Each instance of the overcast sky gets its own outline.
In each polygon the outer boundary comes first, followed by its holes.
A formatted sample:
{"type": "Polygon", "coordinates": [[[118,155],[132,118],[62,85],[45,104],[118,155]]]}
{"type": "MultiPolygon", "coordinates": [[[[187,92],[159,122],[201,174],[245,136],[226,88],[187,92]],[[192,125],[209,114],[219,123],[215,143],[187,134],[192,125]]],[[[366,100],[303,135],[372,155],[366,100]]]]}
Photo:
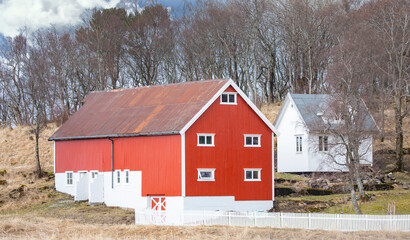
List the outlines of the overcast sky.
{"type": "MultiPolygon", "coordinates": [[[[19,29],[26,27],[30,30],[34,31],[42,27],[48,27],[52,24],[56,26],[67,25],[75,25],[81,22],[81,16],[85,9],[91,9],[95,7],[100,8],[108,8],[115,7],[121,0],[0,0],[0,34],[7,36],[14,37],[19,33],[19,29]]],[[[138,4],[140,7],[153,2],[158,2],[166,7],[170,7],[174,9],[174,11],[181,11],[184,4],[187,3],[193,3],[197,0],[138,0],[138,4]]],[[[137,0],[122,0],[122,2],[132,2],[137,0]]]]}
{"type": "Polygon", "coordinates": [[[32,30],[35,30],[42,27],[47,27],[51,24],[60,25],[74,25],[81,22],[81,15],[85,9],[97,7],[101,7],[106,8],[113,7],[121,0],[42,0],[0,0],[0,33],[6,36],[13,36],[17,35],[20,28],[26,26],[32,30]]]}

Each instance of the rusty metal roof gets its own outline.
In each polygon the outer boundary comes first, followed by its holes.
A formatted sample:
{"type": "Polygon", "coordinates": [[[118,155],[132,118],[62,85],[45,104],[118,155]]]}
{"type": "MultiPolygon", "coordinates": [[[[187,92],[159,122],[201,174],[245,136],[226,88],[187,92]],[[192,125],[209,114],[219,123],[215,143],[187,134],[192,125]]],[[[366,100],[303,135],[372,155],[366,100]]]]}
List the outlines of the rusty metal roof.
{"type": "Polygon", "coordinates": [[[143,87],[90,93],[84,100],[84,105],[66,122],[51,136],[49,140],[78,139],[146,135],[177,134],[212,98],[229,80],[209,80],[174,84],[143,87]]]}

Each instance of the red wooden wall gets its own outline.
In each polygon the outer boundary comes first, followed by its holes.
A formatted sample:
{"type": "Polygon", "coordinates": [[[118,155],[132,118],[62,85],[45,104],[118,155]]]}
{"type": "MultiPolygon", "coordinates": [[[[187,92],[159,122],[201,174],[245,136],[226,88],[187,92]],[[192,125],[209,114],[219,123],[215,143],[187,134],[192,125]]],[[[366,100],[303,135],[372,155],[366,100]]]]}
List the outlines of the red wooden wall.
{"type": "MultiPolygon", "coordinates": [[[[145,136],[114,139],[114,170],[121,170],[128,169],[131,171],[142,171],[142,196],[152,195],[181,196],[181,135],[165,135],[163,136],[145,136]]],[[[61,173],[66,171],[95,170],[107,172],[111,171],[111,142],[107,139],[91,139],[87,140],[56,141],[56,173],[61,173]]]]}
{"type": "MultiPolygon", "coordinates": [[[[272,200],[272,132],[269,128],[237,93],[237,105],[221,105],[219,97],[187,131],[185,136],[186,148],[186,196],[235,196],[235,200],[272,200]],[[197,133],[215,133],[214,142],[216,147],[197,147],[197,133]],[[215,168],[215,182],[197,181],[197,168],[215,168]],[[244,168],[262,168],[261,175],[261,181],[249,182],[244,182],[244,168]],[[261,147],[244,147],[244,134],[262,134],[261,139],[261,147]]],[[[227,91],[235,91],[233,88],[229,87],[227,91]]]]}

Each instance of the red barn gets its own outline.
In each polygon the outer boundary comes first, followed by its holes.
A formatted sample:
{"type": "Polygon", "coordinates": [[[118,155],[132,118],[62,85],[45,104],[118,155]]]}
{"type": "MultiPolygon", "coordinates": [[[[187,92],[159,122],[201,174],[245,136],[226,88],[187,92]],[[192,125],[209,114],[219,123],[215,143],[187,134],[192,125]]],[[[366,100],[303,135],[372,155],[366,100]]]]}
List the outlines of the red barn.
{"type": "Polygon", "coordinates": [[[211,80],[145,87],[91,93],[84,99],[82,107],[49,138],[55,142],[55,182],[57,190],[73,195],[76,200],[88,200],[92,202],[103,202],[110,206],[117,206],[144,209],[150,208],[169,211],[180,210],[266,210],[273,207],[273,138],[275,129],[272,125],[232,80],[211,80]]]}

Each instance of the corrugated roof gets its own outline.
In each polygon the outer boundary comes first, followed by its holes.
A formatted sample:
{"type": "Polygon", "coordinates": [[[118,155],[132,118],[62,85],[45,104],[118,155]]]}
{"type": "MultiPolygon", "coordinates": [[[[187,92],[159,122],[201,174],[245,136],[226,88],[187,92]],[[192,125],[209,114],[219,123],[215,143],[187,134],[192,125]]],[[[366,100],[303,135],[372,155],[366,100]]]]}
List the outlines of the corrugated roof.
{"type": "Polygon", "coordinates": [[[211,99],[229,80],[209,80],[174,84],[143,87],[90,93],[84,100],[84,105],[50,137],[50,140],[72,139],[104,137],[169,134],[177,134],[211,99]]]}
{"type": "MultiPolygon", "coordinates": [[[[324,121],[321,114],[327,115],[326,114],[329,110],[329,105],[333,100],[332,95],[322,94],[290,94],[307,126],[310,130],[317,131],[322,131],[331,128],[341,127],[337,124],[330,124],[324,121]]],[[[363,119],[363,131],[378,131],[377,126],[367,109],[367,108],[362,100],[360,108],[366,113],[363,119]]]]}

